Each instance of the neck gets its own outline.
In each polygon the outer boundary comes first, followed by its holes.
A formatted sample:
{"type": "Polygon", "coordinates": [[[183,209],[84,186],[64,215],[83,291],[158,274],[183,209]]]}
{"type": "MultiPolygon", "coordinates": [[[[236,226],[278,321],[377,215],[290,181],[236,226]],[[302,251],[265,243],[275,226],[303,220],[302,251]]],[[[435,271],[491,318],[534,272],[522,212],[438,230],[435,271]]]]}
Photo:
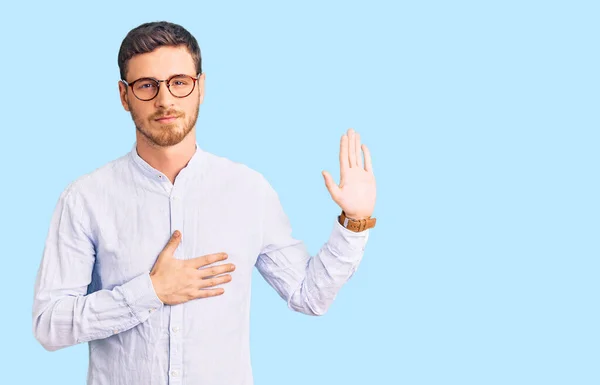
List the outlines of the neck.
{"type": "Polygon", "coordinates": [[[195,128],[179,143],[169,147],[161,147],[152,143],[145,137],[136,132],[136,149],[139,156],[151,166],[165,175],[173,183],[179,173],[188,163],[196,151],[196,147],[195,128]]]}

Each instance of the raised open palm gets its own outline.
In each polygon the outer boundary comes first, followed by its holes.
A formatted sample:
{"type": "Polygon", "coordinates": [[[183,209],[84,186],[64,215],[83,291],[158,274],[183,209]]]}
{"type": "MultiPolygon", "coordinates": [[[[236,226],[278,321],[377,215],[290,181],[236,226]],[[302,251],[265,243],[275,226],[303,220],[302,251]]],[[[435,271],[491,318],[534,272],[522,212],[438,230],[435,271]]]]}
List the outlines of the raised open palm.
{"type": "Polygon", "coordinates": [[[370,152],[366,145],[360,143],[360,135],[351,128],[341,137],[340,144],[340,184],[336,184],[331,176],[327,171],[323,171],[326,186],[332,198],[341,208],[345,213],[347,217],[354,219],[361,219],[370,217],[374,209],[376,197],[376,183],[372,168],[372,164],[370,152]],[[364,165],[363,160],[362,152],[364,152],[364,165]]]}

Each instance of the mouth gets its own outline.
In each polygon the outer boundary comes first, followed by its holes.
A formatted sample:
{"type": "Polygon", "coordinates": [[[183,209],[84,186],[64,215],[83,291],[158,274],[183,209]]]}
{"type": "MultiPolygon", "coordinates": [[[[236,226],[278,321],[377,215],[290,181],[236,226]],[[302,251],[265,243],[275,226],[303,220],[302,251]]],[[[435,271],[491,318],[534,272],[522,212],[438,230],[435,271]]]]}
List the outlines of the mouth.
{"type": "Polygon", "coordinates": [[[164,116],[166,117],[162,117],[154,120],[160,123],[170,123],[174,121],[179,118],[176,116],[164,116]]]}

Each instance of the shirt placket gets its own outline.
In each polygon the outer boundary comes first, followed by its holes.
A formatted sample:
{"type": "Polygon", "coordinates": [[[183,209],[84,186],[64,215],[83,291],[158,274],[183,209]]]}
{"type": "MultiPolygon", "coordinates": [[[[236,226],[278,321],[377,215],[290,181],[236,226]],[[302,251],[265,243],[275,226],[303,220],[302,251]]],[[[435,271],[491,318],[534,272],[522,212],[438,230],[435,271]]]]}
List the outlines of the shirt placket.
{"type": "MultiPolygon", "coordinates": [[[[182,384],[183,373],[182,354],[183,343],[182,342],[182,332],[183,306],[180,304],[171,307],[169,326],[170,341],[169,368],[169,385],[176,385],[182,384]]],[[[169,196],[170,206],[171,234],[178,229],[182,234],[181,242],[174,254],[174,258],[180,259],[184,259],[183,251],[183,244],[185,241],[185,236],[183,233],[183,209],[182,200],[178,194],[178,189],[173,187],[169,196]]]]}

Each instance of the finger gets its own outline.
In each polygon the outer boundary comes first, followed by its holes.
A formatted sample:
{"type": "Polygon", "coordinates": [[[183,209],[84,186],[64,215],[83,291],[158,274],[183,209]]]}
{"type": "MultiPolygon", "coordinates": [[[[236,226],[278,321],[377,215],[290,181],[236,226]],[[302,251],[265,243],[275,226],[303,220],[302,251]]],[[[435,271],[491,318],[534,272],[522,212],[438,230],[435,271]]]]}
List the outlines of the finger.
{"type": "Polygon", "coordinates": [[[361,149],[360,136],[358,132],[356,132],[355,135],[356,141],[355,145],[356,153],[356,165],[361,168],[363,168],[363,159],[361,149]]]}
{"type": "Polygon", "coordinates": [[[355,133],[353,129],[349,129],[348,132],[348,157],[349,165],[352,169],[352,167],[356,167],[356,144],[355,133]]]}
{"type": "Polygon", "coordinates": [[[217,286],[218,285],[230,282],[232,278],[230,274],[226,274],[221,276],[205,279],[202,279],[198,281],[198,288],[200,289],[217,286]]]}
{"type": "Polygon", "coordinates": [[[215,254],[210,254],[203,256],[190,259],[185,261],[185,265],[189,267],[194,267],[192,268],[198,269],[204,266],[220,261],[227,259],[228,257],[226,253],[213,253],[215,254]]]}
{"type": "Polygon", "coordinates": [[[349,167],[348,148],[348,137],[345,133],[341,138],[340,143],[340,168],[342,172],[349,167]]]}
{"type": "Polygon", "coordinates": [[[364,153],[365,161],[365,170],[369,172],[372,172],[372,162],[371,158],[370,151],[366,145],[364,144],[363,143],[362,148],[364,153]]]}
{"type": "Polygon", "coordinates": [[[196,292],[195,298],[204,298],[218,296],[223,294],[225,289],[221,288],[217,288],[215,289],[201,289],[196,292]]]}
{"type": "Polygon", "coordinates": [[[225,265],[220,265],[212,267],[204,268],[197,270],[197,277],[202,279],[207,278],[213,277],[225,273],[230,272],[235,270],[235,264],[223,264],[225,265]]]}
{"type": "Polygon", "coordinates": [[[331,196],[334,201],[337,201],[337,197],[339,196],[340,190],[339,186],[335,183],[332,177],[327,171],[323,171],[322,174],[324,178],[325,182],[325,184],[331,196]]]}
{"type": "Polygon", "coordinates": [[[181,234],[179,230],[175,230],[172,235],[167,244],[160,253],[159,258],[162,256],[173,256],[174,253],[180,243],[181,239],[181,234]]]}

